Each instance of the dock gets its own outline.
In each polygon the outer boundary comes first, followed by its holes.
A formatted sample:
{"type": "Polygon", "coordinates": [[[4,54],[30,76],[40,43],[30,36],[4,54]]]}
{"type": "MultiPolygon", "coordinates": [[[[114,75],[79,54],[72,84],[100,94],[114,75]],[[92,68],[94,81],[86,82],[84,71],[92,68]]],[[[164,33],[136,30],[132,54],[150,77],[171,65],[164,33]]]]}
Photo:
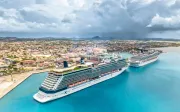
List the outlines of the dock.
{"type": "MultiPolygon", "coordinates": [[[[0,90],[0,99],[1,99],[7,94],[15,88],[24,81],[32,75],[35,74],[46,72],[50,71],[50,69],[46,69],[44,70],[40,70],[32,71],[24,73],[18,74],[14,74],[13,77],[15,77],[15,80],[8,83],[13,83],[11,84],[9,85],[11,86],[7,86],[9,87],[2,89],[1,87],[0,90]]],[[[1,82],[0,85],[3,86],[3,82],[1,82]]],[[[9,76],[4,76],[7,77],[11,77],[9,76]]]]}

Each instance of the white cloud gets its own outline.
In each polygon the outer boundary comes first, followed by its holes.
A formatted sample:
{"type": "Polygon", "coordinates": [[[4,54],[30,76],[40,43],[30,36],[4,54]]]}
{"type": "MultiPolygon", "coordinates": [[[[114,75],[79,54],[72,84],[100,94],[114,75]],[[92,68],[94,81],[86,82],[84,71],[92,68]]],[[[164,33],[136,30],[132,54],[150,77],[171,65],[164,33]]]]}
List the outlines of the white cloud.
{"type": "Polygon", "coordinates": [[[173,29],[174,28],[180,28],[180,0],[50,0],[32,0],[28,1],[22,0],[0,0],[0,30],[10,32],[47,32],[51,33],[55,32],[61,33],[90,34],[88,33],[101,34],[105,34],[109,33],[110,34],[114,33],[118,36],[121,34],[128,37],[128,36],[132,31],[135,37],[144,37],[149,34],[148,30],[158,27],[173,29]]]}
{"type": "Polygon", "coordinates": [[[155,17],[154,16],[151,22],[147,27],[155,27],[159,26],[165,28],[180,28],[180,15],[173,16],[169,17],[162,17],[157,14],[155,17]]]}
{"type": "Polygon", "coordinates": [[[136,3],[144,5],[147,5],[156,1],[157,0],[131,0],[131,3],[136,3]]]}

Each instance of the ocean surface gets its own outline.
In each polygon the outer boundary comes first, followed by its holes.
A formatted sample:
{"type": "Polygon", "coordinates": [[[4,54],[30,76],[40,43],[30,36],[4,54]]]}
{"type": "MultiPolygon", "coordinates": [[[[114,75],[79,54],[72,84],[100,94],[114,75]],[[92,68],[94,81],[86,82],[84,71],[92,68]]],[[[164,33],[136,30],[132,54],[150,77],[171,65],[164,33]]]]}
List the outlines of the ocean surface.
{"type": "Polygon", "coordinates": [[[130,68],[122,74],[117,77],[104,82],[93,86],[68,96],[48,103],[42,104],[37,102],[33,99],[33,95],[38,91],[38,88],[44,79],[47,75],[47,73],[35,74],[30,77],[20,85],[0,100],[0,112],[180,112],[180,54],[176,53],[165,53],[160,55],[159,60],[151,64],[144,67],[138,68],[130,68]]]}

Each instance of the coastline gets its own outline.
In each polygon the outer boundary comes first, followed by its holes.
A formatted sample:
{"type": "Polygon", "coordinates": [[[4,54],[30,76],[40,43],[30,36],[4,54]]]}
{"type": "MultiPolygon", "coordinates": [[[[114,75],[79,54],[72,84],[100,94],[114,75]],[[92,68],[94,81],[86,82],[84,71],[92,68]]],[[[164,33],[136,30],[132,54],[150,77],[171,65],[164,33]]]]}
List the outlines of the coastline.
{"type": "Polygon", "coordinates": [[[180,47],[162,47],[158,48],[152,48],[150,49],[160,50],[164,52],[164,53],[169,52],[175,52],[180,53],[180,47]]]}
{"type": "Polygon", "coordinates": [[[0,77],[0,99],[1,99],[7,94],[15,88],[29,77],[34,74],[45,72],[47,72],[51,69],[46,69],[42,70],[39,70],[27,72],[19,74],[13,74],[13,81],[11,81],[11,75],[7,76],[4,76],[0,77]]]}
{"type": "MultiPolygon", "coordinates": [[[[45,69],[43,70],[37,70],[23,73],[19,74],[13,74],[13,81],[11,81],[11,75],[7,76],[4,76],[0,77],[0,99],[1,99],[7,94],[15,88],[24,81],[32,75],[35,74],[45,72],[47,72],[52,69],[45,69]]],[[[159,48],[152,48],[150,49],[160,50],[166,53],[167,52],[175,52],[180,53],[180,47],[161,47],[159,48]]]]}

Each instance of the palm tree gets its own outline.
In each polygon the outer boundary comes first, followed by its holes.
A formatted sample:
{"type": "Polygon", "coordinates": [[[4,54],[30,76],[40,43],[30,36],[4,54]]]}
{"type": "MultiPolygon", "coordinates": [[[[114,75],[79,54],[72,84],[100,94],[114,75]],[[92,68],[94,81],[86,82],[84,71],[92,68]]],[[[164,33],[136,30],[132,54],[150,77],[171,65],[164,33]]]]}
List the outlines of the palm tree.
{"type": "Polygon", "coordinates": [[[14,64],[10,64],[8,67],[8,74],[12,75],[11,76],[11,81],[13,81],[13,75],[12,74],[16,65],[14,64]]]}

